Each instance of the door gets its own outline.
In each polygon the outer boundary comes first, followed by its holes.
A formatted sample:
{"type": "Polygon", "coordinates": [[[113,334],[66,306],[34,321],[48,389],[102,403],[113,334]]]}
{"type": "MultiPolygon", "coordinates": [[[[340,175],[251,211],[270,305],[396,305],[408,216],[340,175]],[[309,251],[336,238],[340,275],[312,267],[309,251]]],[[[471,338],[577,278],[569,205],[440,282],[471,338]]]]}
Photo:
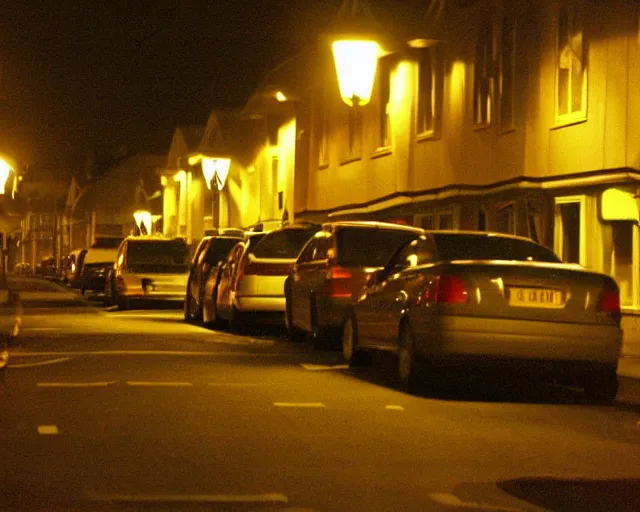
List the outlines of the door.
{"type": "Polygon", "coordinates": [[[304,330],[309,330],[309,286],[308,281],[310,265],[317,247],[317,239],[315,236],[306,244],[293,267],[290,281],[291,319],[294,326],[304,330]]]}
{"type": "Polygon", "coordinates": [[[230,308],[230,296],[231,286],[236,269],[244,251],[246,245],[237,245],[230,253],[220,271],[221,275],[217,293],[216,304],[218,311],[224,315],[230,308]]]}

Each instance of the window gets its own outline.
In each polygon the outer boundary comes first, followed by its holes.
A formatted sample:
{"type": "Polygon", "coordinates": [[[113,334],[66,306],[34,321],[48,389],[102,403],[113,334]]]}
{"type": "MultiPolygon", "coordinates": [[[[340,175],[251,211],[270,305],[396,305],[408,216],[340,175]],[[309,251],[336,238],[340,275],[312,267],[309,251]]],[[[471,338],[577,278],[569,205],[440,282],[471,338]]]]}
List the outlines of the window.
{"type": "Polygon", "coordinates": [[[557,256],[548,249],[532,242],[518,238],[483,234],[447,233],[432,234],[440,260],[506,260],[552,262],[558,262],[557,256]]]}
{"type": "Polygon", "coordinates": [[[438,216],[438,228],[442,230],[450,230],[454,229],[453,216],[451,213],[439,213],[438,216]]]}
{"type": "Polygon", "coordinates": [[[501,58],[500,81],[499,93],[500,95],[500,123],[502,131],[512,129],[514,125],[514,98],[515,76],[515,39],[516,29],[515,20],[505,17],[502,24],[501,43],[501,58]]]}
{"type": "Polygon", "coordinates": [[[439,117],[440,100],[442,93],[442,82],[443,78],[442,63],[442,45],[437,44],[419,50],[418,63],[417,92],[417,135],[433,135],[437,130],[437,125],[439,117]]]}
{"type": "Polygon", "coordinates": [[[442,230],[449,230],[454,229],[454,219],[453,214],[449,209],[420,215],[416,215],[413,224],[427,230],[441,229],[442,230]]]}
{"type": "Polygon", "coordinates": [[[378,146],[382,148],[389,147],[391,143],[390,138],[390,84],[391,62],[389,57],[379,59],[378,67],[379,87],[379,135],[378,146]]]}
{"type": "Polygon", "coordinates": [[[492,121],[492,94],[493,62],[493,51],[492,28],[490,21],[485,21],[481,26],[476,48],[474,75],[474,123],[478,125],[489,125],[492,121]]]}
{"type": "Polygon", "coordinates": [[[496,215],[496,231],[503,233],[510,234],[515,234],[515,222],[514,207],[512,203],[499,209],[496,215]]]}
{"type": "Polygon", "coordinates": [[[556,117],[559,122],[570,121],[577,119],[584,119],[586,115],[587,91],[587,72],[586,68],[581,5],[577,2],[571,2],[560,7],[558,18],[557,51],[556,62],[556,117]]]}
{"type": "Polygon", "coordinates": [[[584,196],[570,196],[566,197],[556,198],[555,217],[554,247],[556,252],[564,262],[585,265],[586,261],[586,243],[585,204],[586,200],[584,196]]]}
{"type": "Polygon", "coordinates": [[[480,208],[478,212],[478,230],[481,231],[486,231],[486,213],[484,209],[480,208]]]}
{"type": "Polygon", "coordinates": [[[318,158],[318,167],[327,167],[329,162],[328,149],[328,130],[327,107],[325,93],[325,88],[321,87],[318,92],[316,98],[315,121],[315,137],[317,146],[318,158]]]}
{"type": "Polygon", "coordinates": [[[419,221],[417,224],[423,229],[430,230],[434,229],[435,225],[434,220],[434,216],[431,214],[427,214],[429,215],[424,215],[419,217],[419,221]]]}

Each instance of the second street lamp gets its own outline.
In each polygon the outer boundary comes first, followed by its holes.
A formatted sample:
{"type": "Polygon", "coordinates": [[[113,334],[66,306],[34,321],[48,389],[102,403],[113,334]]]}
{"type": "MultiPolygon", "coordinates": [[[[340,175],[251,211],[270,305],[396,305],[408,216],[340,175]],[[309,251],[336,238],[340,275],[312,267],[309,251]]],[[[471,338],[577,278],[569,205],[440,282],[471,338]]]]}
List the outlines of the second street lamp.
{"type": "Polygon", "coordinates": [[[219,205],[219,195],[224,187],[229,172],[230,164],[230,158],[218,158],[202,157],[202,170],[208,187],[212,192],[212,227],[217,230],[220,224],[219,205]],[[215,186],[212,184],[215,180],[215,186]]]}

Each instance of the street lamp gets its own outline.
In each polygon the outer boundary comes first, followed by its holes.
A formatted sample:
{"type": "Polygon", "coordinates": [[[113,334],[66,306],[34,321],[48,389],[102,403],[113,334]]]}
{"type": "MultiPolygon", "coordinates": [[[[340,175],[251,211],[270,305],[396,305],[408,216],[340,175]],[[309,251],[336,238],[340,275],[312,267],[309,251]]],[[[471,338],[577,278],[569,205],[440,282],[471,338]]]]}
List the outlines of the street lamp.
{"type": "Polygon", "coordinates": [[[137,226],[141,235],[151,234],[152,224],[152,216],[149,210],[136,210],[133,215],[137,226]]]}
{"type": "Polygon", "coordinates": [[[337,75],[341,97],[344,102],[351,107],[363,106],[369,103],[371,97],[377,65],[377,61],[381,51],[378,41],[379,29],[369,10],[358,0],[344,0],[331,31],[330,37],[333,57],[337,75]]]}
{"type": "Polygon", "coordinates": [[[207,186],[212,192],[212,226],[215,230],[219,228],[219,195],[225,185],[229,172],[231,159],[227,157],[210,157],[202,155],[196,155],[188,160],[191,165],[200,161],[207,186]],[[215,186],[211,185],[215,181],[215,186]]]}

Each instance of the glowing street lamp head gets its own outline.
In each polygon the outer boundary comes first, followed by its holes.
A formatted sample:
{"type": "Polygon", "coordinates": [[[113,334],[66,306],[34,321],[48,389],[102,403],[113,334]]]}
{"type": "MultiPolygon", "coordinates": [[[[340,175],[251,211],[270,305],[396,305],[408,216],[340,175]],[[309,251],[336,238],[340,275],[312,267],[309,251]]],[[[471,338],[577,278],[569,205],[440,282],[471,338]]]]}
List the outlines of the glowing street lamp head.
{"type": "Polygon", "coordinates": [[[146,210],[136,210],[133,215],[137,226],[141,234],[151,234],[152,224],[152,216],[150,212],[146,210]]]}
{"type": "Polygon", "coordinates": [[[5,194],[5,186],[10,174],[13,169],[11,165],[6,161],[0,157],[0,194],[5,194]]]}
{"type": "Polygon", "coordinates": [[[371,97],[377,65],[377,61],[380,50],[378,43],[372,40],[350,39],[342,39],[332,42],[332,50],[342,99],[348,106],[360,106],[368,104],[371,97]]]}
{"type": "Polygon", "coordinates": [[[218,190],[223,190],[229,172],[230,164],[230,158],[214,158],[204,157],[202,160],[202,166],[203,172],[208,188],[212,189],[212,182],[215,178],[218,190]]]}

